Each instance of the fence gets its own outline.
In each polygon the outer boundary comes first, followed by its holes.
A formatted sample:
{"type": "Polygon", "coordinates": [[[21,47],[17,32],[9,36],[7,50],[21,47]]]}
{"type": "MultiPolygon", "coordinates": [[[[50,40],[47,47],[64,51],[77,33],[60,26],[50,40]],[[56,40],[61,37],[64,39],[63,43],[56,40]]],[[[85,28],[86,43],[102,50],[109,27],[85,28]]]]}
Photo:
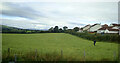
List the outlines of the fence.
{"type": "MultiPolygon", "coordinates": [[[[41,57],[39,56],[38,51],[36,48],[33,55],[31,52],[30,56],[28,55],[24,58],[24,54],[20,54],[22,53],[18,54],[16,53],[12,54],[13,55],[15,56],[11,56],[11,51],[10,47],[9,49],[8,47],[7,57],[5,59],[10,59],[6,61],[11,61],[10,57],[11,59],[12,57],[12,61],[17,62],[21,55],[22,57],[23,55],[24,60],[25,62],[27,58],[28,62],[29,60],[36,61],[62,61],[66,60],[66,59],[63,54],[64,52],[62,49],[59,54],[55,56],[54,57],[54,53],[53,55],[49,55],[49,54],[45,56],[41,57]]],[[[87,53],[85,52],[87,52],[85,49],[83,50],[84,52],[80,54],[85,54],[83,56],[83,60],[80,61],[88,61],[86,60],[87,58],[87,53]]],[[[113,60],[117,60],[117,56],[116,51],[113,51],[113,60]]],[[[67,57],[67,60],[71,59],[70,57],[67,57]]],[[[75,58],[71,58],[73,59],[75,59],[75,58]]],[[[4,60],[4,61],[5,61],[6,60],[4,60]]],[[[74,60],[72,60],[72,61],[73,61],[74,60]]]]}

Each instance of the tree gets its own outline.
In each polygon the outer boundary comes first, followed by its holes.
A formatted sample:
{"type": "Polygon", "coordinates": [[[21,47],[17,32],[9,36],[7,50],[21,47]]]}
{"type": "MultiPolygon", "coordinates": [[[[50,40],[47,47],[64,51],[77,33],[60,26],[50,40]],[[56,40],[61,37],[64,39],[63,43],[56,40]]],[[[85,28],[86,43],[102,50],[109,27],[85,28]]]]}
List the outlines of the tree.
{"type": "Polygon", "coordinates": [[[62,28],[60,28],[59,31],[60,33],[63,32],[62,28]]]}
{"type": "Polygon", "coordinates": [[[67,25],[66,27],[65,25],[63,28],[64,31],[68,29],[67,25]]]}
{"type": "Polygon", "coordinates": [[[76,27],[72,29],[76,32],[79,31],[79,27],[76,27]]]}
{"type": "Polygon", "coordinates": [[[55,26],[54,31],[56,33],[60,32],[59,31],[58,26],[55,26]]]}
{"type": "Polygon", "coordinates": [[[52,26],[49,30],[49,32],[53,32],[54,28],[52,26]]]}

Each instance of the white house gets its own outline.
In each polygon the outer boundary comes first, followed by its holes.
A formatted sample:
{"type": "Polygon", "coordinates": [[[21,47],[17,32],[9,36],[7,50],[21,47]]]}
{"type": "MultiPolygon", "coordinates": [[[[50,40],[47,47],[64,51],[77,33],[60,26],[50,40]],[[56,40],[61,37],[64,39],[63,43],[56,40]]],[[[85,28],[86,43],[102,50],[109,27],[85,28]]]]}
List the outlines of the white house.
{"type": "Polygon", "coordinates": [[[117,29],[107,29],[109,30],[104,32],[106,33],[119,33],[119,30],[117,29]]]}
{"type": "Polygon", "coordinates": [[[119,36],[120,34],[120,24],[109,24],[114,27],[111,29],[118,29],[119,30],[118,34],[119,32],[119,36]]]}
{"type": "Polygon", "coordinates": [[[119,29],[119,27],[116,27],[116,26],[111,29],[119,29]]]}
{"type": "Polygon", "coordinates": [[[97,33],[119,33],[120,36],[120,24],[112,24],[109,26],[106,24],[102,25],[98,23],[93,25],[91,25],[93,26],[89,25],[84,26],[86,27],[80,28],[78,32],[88,31],[89,32],[96,32],[97,30],[97,33]]]}
{"type": "Polygon", "coordinates": [[[91,25],[86,25],[85,28],[84,26],[82,30],[84,31],[88,31],[90,29],[91,25]]]}
{"type": "Polygon", "coordinates": [[[89,30],[89,32],[94,32],[103,27],[102,26],[101,24],[95,24],[91,26],[89,30]]]}
{"type": "Polygon", "coordinates": [[[119,31],[119,29],[113,29],[113,27],[109,26],[111,27],[103,27],[97,30],[97,33],[118,33],[119,31]]]}
{"type": "Polygon", "coordinates": [[[119,29],[119,36],[120,34],[120,27],[119,29]]]}
{"type": "Polygon", "coordinates": [[[80,30],[76,32],[79,32],[88,31],[91,26],[91,24],[90,26],[89,24],[79,29],[80,30]]]}
{"type": "Polygon", "coordinates": [[[114,23],[110,24],[110,26],[120,26],[120,24],[117,24],[114,23]]]}

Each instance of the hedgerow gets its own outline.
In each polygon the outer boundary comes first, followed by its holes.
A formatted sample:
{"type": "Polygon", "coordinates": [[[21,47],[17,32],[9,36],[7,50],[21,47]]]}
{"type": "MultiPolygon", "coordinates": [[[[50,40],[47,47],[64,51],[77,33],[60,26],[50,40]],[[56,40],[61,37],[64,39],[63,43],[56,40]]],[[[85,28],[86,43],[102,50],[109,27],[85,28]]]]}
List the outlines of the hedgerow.
{"type": "Polygon", "coordinates": [[[90,33],[83,33],[72,31],[67,31],[65,32],[79,37],[86,39],[94,41],[93,40],[99,41],[112,42],[116,43],[120,43],[119,40],[120,42],[120,35],[116,34],[104,34],[90,33]]]}

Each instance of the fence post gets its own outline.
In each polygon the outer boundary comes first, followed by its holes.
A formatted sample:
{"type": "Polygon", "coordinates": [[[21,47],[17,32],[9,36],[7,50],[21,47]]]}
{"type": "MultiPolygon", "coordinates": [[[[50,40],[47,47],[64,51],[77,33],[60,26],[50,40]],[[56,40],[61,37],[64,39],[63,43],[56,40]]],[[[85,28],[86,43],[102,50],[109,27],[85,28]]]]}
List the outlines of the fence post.
{"type": "Polygon", "coordinates": [[[20,52],[20,56],[22,56],[22,52],[20,52]]]}
{"type": "Polygon", "coordinates": [[[10,55],[10,48],[8,48],[8,59],[10,55]]]}
{"type": "Polygon", "coordinates": [[[63,56],[63,51],[61,49],[61,59],[63,56]]]}
{"type": "Polygon", "coordinates": [[[16,54],[14,54],[15,58],[15,63],[17,61],[17,57],[16,54]]]}
{"type": "Polygon", "coordinates": [[[114,60],[116,60],[116,54],[115,50],[113,54],[114,56],[114,60]]]}
{"type": "Polygon", "coordinates": [[[85,62],[85,57],[86,53],[85,55],[85,49],[84,52],[84,60],[85,62]]]}
{"type": "Polygon", "coordinates": [[[37,62],[37,48],[35,51],[35,59],[37,62]]]}

